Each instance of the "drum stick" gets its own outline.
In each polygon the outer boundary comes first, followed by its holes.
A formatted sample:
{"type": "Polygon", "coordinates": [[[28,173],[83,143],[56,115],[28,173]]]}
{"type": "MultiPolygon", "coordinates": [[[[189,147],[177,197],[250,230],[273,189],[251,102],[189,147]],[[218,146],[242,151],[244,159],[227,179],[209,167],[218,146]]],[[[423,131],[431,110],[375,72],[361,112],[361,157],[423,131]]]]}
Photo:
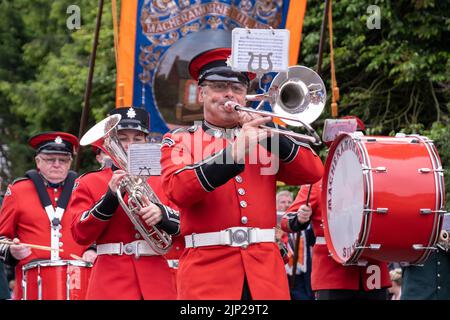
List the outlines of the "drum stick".
{"type": "Polygon", "coordinates": [[[54,249],[50,247],[46,246],[32,244],[22,243],[15,243],[12,241],[4,240],[0,240],[0,244],[15,245],[23,245],[33,249],[35,249],[47,251],[51,251],[56,250],[60,252],[63,252],[63,249],[54,249]]]}
{"type": "MultiPolygon", "coordinates": [[[[295,278],[297,269],[298,257],[299,244],[301,235],[301,231],[297,231],[299,232],[296,232],[296,236],[294,246],[294,253],[292,270],[291,283],[291,288],[295,288],[295,278]]],[[[309,202],[312,189],[312,184],[310,184],[306,201],[306,205],[309,206],[309,202]]]]}
{"type": "Polygon", "coordinates": [[[83,258],[79,256],[74,254],[70,254],[70,257],[76,260],[85,260],[83,258]]]}

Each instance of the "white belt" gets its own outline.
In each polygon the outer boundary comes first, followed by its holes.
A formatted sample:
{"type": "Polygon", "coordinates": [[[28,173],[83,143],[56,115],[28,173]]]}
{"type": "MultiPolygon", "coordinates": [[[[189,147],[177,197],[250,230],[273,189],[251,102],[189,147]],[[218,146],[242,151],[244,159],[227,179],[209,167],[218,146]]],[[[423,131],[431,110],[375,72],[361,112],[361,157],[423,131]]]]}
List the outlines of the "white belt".
{"type": "Polygon", "coordinates": [[[325,237],[318,236],[317,238],[316,236],[316,239],[315,244],[320,245],[326,245],[325,237]]]}
{"type": "Polygon", "coordinates": [[[177,259],[168,259],[167,262],[170,268],[177,269],[178,269],[179,264],[179,260],[177,259]]]}
{"type": "Polygon", "coordinates": [[[246,227],[233,227],[217,232],[213,232],[187,235],[185,238],[186,248],[192,248],[205,246],[224,245],[235,247],[241,247],[256,243],[265,242],[275,242],[275,229],[265,229],[246,227]]]}
{"type": "Polygon", "coordinates": [[[97,247],[97,255],[103,255],[107,254],[112,255],[135,255],[136,257],[143,256],[149,256],[158,255],[149,245],[148,243],[143,240],[139,240],[124,244],[123,242],[116,243],[98,244],[97,247]]]}

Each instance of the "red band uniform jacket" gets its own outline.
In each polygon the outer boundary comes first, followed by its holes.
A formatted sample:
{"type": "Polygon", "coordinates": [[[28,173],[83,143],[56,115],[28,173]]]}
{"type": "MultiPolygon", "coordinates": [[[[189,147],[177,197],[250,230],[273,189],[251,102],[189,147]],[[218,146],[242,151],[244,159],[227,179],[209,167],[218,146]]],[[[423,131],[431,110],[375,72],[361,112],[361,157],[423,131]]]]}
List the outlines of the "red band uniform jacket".
{"type": "MultiPolygon", "coordinates": [[[[280,139],[279,170],[266,170],[271,164],[264,165],[258,154],[269,153],[259,144],[246,160],[246,164],[237,164],[232,161],[230,143],[236,136],[238,128],[225,130],[204,122],[186,129],[179,129],[165,135],[162,144],[162,185],[169,198],[180,208],[180,215],[182,235],[189,235],[196,233],[217,232],[232,227],[257,227],[263,229],[276,228],[276,210],[275,205],[276,181],[280,180],[295,185],[314,182],[322,178],[323,168],[320,158],[306,145],[298,144],[286,138],[280,139]]],[[[245,276],[253,299],[290,299],[288,285],[283,262],[277,243],[264,242],[251,244],[247,247],[236,247],[215,245],[193,248],[186,248],[180,260],[177,282],[179,299],[240,299],[245,276]]]]}
{"type": "MultiPolygon", "coordinates": [[[[379,267],[380,273],[380,287],[382,288],[391,286],[387,263],[375,261],[369,261],[367,266],[344,266],[335,261],[330,255],[326,244],[320,244],[316,243],[313,248],[312,261],[312,265],[311,286],[314,291],[321,290],[360,290],[362,285],[365,291],[369,290],[367,285],[368,281],[373,284],[369,277],[374,275],[373,271],[367,270],[371,265],[375,265],[379,267]]],[[[320,204],[321,194],[321,188],[322,180],[313,185],[310,196],[309,203],[312,209],[311,223],[316,238],[320,237],[324,237],[324,232],[322,218],[322,209],[320,204]]],[[[296,213],[302,204],[306,204],[307,195],[309,190],[309,185],[303,185],[296,198],[291,206],[283,217],[282,224],[282,229],[287,232],[292,232],[298,229],[298,222],[296,213]]]]}
{"type": "MultiPolygon", "coordinates": [[[[98,245],[109,243],[120,243],[124,244],[143,239],[119,204],[117,197],[107,186],[112,176],[112,169],[108,168],[103,170],[86,174],[82,176],[76,181],[69,209],[73,215],[72,232],[76,241],[81,244],[89,244],[94,242],[98,245]]],[[[156,299],[176,299],[175,285],[166,259],[161,255],[135,257],[134,255],[115,255],[104,254],[97,257],[92,271],[86,299],[121,299],[125,300],[156,299]]],[[[179,223],[178,214],[165,205],[158,205],[163,213],[162,227],[170,234],[175,234],[179,232],[179,223]]],[[[148,179],[148,183],[162,203],[168,203],[167,199],[162,191],[159,176],[153,176],[148,179]]],[[[123,198],[127,202],[128,196],[123,198]]]]}
{"type": "MultiPolygon", "coordinates": [[[[6,192],[0,215],[0,238],[12,239],[16,237],[23,243],[33,244],[47,246],[51,246],[51,231],[50,222],[47,214],[41,203],[36,189],[32,180],[24,178],[16,182],[9,186],[6,192]]],[[[15,265],[16,282],[14,295],[17,300],[22,299],[22,266],[34,260],[50,260],[50,251],[31,249],[31,255],[19,261],[15,260],[10,254],[7,245],[0,245],[0,255],[4,260],[11,265],[15,265]]],[[[81,256],[88,246],[77,244],[74,240],[71,233],[71,216],[67,209],[66,209],[62,217],[60,230],[61,236],[60,240],[62,252],[59,253],[60,259],[71,260],[70,254],[81,256]]],[[[47,183],[46,190],[55,209],[57,200],[61,195],[62,187],[52,188],[47,183]]]]}

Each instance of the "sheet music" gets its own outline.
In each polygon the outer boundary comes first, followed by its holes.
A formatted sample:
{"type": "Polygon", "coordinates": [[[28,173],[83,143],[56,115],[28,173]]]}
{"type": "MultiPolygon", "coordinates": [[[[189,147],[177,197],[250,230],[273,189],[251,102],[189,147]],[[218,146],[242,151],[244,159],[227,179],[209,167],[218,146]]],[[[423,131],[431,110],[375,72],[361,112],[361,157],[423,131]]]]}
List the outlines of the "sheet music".
{"type": "Polygon", "coordinates": [[[150,176],[155,176],[161,175],[161,167],[160,163],[161,153],[161,143],[146,143],[144,144],[130,144],[128,151],[128,171],[131,175],[150,176]]]}
{"type": "Polygon", "coordinates": [[[234,28],[232,32],[232,53],[231,66],[233,70],[242,71],[247,71],[259,73],[288,71],[289,49],[289,41],[290,35],[289,30],[283,29],[256,29],[234,28]]]}
{"type": "Polygon", "coordinates": [[[326,119],[325,121],[322,139],[325,143],[326,142],[334,141],[339,134],[343,132],[348,133],[352,133],[356,131],[357,127],[357,121],[354,119],[326,119]]]}

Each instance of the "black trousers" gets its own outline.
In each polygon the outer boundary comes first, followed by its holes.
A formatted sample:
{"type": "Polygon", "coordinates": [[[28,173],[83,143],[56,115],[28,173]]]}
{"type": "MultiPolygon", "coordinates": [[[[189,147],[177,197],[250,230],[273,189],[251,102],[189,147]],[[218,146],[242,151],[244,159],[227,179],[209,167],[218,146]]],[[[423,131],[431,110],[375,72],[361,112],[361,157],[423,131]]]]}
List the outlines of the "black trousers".
{"type": "Polygon", "coordinates": [[[252,300],[252,298],[248,285],[246,278],[245,276],[244,281],[243,288],[241,298],[241,300],[252,300]]]}

